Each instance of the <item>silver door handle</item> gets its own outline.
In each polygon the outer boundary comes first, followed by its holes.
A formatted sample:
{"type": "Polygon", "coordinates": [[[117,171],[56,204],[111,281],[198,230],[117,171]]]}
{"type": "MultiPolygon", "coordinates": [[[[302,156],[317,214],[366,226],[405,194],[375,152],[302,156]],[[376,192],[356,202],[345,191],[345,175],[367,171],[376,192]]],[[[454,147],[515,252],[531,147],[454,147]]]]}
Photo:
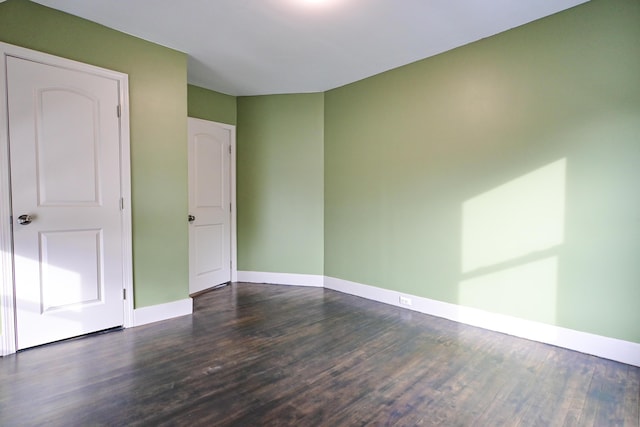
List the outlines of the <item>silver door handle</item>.
{"type": "Polygon", "coordinates": [[[21,215],[17,218],[18,225],[27,225],[31,223],[33,219],[31,215],[25,214],[21,215]]]}
{"type": "Polygon", "coordinates": [[[194,221],[195,221],[196,217],[193,215],[188,215],[188,222],[190,223],[194,221]]]}

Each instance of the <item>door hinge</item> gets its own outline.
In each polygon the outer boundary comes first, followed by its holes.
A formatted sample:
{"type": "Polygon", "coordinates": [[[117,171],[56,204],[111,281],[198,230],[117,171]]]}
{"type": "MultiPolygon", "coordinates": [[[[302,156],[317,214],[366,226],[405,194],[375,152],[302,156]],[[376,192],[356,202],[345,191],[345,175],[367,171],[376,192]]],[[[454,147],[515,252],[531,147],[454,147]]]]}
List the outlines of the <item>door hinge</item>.
{"type": "Polygon", "coordinates": [[[117,117],[120,118],[121,116],[121,106],[119,105],[117,105],[117,117]]]}
{"type": "Polygon", "coordinates": [[[126,289],[123,288],[123,300],[124,300],[128,299],[126,297],[126,289]]]}
{"type": "Polygon", "coordinates": [[[230,144],[229,147],[229,151],[228,149],[230,155],[232,153],[232,149],[230,144]]]}
{"type": "Polygon", "coordinates": [[[120,198],[120,209],[123,210],[124,210],[124,199],[122,198],[120,198]]]}
{"type": "Polygon", "coordinates": [[[230,202],[230,212],[232,212],[232,205],[230,202]]]}

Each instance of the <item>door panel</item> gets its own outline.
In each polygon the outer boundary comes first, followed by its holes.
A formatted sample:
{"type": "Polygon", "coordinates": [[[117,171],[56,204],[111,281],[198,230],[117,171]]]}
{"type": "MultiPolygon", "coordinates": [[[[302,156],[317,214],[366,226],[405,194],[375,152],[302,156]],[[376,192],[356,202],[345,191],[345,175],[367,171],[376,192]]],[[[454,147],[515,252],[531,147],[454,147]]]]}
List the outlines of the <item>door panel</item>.
{"type": "Polygon", "coordinates": [[[216,139],[212,135],[201,133],[194,135],[194,158],[195,178],[194,182],[195,188],[195,208],[216,208],[220,209],[226,201],[223,186],[226,181],[222,175],[225,169],[223,159],[225,155],[225,150],[229,148],[225,143],[224,139],[216,139]]]}
{"type": "MultiPolygon", "coordinates": [[[[40,232],[40,258],[42,265],[40,293],[42,294],[42,303],[41,314],[50,310],[62,309],[75,305],[79,307],[87,304],[103,302],[103,283],[101,271],[104,267],[101,249],[103,242],[101,230],[89,230],[85,231],[40,232]],[[59,292],[61,283],[65,284],[65,292],[59,292]]],[[[37,296],[32,297],[36,300],[37,296]]]]}
{"type": "Polygon", "coordinates": [[[36,148],[39,204],[51,206],[70,204],[76,205],[81,204],[99,205],[99,175],[97,162],[98,146],[98,100],[70,89],[42,89],[36,91],[35,104],[35,117],[37,129],[36,148]],[[73,168],[59,168],[64,161],[71,158],[75,159],[73,168]],[[73,128],[73,133],[67,130],[73,128]]]}
{"type": "Polygon", "coordinates": [[[198,292],[231,281],[231,241],[230,156],[231,134],[229,130],[212,122],[189,118],[189,211],[196,219],[190,223],[189,239],[190,279],[190,293],[198,292]]]}
{"type": "Polygon", "coordinates": [[[123,325],[123,252],[121,207],[119,119],[117,113],[119,90],[117,81],[92,74],[10,57],[7,63],[10,161],[12,194],[17,342],[20,349],[113,327],[123,325]],[[20,215],[29,215],[33,222],[21,225],[20,215]]]}
{"type": "Polygon", "coordinates": [[[209,225],[195,226],[194,232],[196,253],[196,273],[198,277],[213,273],[224,268],[223,261],[224,258],[222,245],[224,241],[223,234],[223,226],[219,224],[209,225]]]}

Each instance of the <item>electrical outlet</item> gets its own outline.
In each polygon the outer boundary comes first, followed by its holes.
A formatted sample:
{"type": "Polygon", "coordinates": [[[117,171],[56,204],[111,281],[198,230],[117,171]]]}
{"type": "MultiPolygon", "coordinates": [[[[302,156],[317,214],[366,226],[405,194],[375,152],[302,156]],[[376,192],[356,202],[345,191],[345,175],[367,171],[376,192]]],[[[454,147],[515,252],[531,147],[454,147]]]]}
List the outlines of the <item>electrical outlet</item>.
{"type": "Polygon", "coordinates": [[[399,299],[399,303],[402,305],[410,306],[412,305],[412,301],[411,298],[404,296],[400,296],[399,299]]]}

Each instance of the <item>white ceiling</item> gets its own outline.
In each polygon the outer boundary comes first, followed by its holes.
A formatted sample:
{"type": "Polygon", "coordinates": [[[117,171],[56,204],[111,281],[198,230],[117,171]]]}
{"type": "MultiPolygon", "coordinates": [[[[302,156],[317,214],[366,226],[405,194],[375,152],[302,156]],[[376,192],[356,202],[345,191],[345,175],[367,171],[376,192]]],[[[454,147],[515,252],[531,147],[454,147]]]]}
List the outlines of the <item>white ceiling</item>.
{"type": "Polygon", "coordinates": [[[73,14],[138,37],[188,53],[188,82],[231,95],[319,92],[337,87],[443,52],[524,24],[585,2],[584,0],[181,0],[35,0],[41,4],[73,14]]]}

